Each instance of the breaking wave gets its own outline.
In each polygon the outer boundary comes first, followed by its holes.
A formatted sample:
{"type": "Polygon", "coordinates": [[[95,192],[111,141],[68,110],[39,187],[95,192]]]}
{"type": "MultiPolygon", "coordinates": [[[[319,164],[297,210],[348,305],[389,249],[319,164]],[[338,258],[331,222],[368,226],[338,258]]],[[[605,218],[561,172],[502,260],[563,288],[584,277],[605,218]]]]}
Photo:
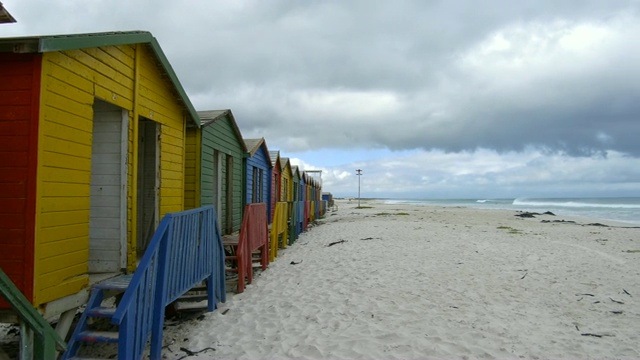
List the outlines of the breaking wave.
{"type": "Polygon", "coordinates": [[[613,198],[593,199],[533,199],[519,198],[514,200],[512,204],[516,206],[554,207],[565,208],[600,208],[623,209],[640,209],[640,198],[623,198],[617,199],[613,198]]]}

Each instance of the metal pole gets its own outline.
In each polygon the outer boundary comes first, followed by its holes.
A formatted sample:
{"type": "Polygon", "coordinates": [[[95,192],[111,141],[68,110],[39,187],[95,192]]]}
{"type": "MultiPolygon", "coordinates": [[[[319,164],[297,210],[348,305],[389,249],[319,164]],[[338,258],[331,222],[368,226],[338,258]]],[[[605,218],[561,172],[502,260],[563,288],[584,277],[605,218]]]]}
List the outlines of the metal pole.
{"type": "Polygon", "coordinates": [[[357,169],[356,172],[357,177],[358,175],[358,208],[360,208],[360,176],[362,175],[362,171],[361,169],[357,169]]]}

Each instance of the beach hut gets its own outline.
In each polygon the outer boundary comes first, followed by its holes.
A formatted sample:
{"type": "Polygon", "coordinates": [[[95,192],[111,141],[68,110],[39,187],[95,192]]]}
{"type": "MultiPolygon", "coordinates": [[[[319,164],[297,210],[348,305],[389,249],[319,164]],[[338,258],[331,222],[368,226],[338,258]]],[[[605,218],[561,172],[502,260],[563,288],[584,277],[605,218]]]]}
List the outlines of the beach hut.
{"type": "MultiPolygon", "coordinates": [[[[90,280],[134,270],[138,260],[160,219],[165,213],[184,210],[183,192],[185,127],[199,127],[199,118],[160,46],[151,33],[135,31],[52,36],[0,38],[0,246],[3,250],[0,265],[29,301],[48,318],[86,302],[90,280]]],[[[0,308],[7,308],[7,304],[0,301],[0,308]]]]}
{"type": "Polygon", "coordinates": [[[258,139],[244,139],[245,145],[248,151],[245,155],[245,203],[266,203],[268,213],[270,213],[271,174],[272,164],[266,142],[264,138],[258,139]]]}
{"type": "Polygon", "coordinates": [[[285,202],[292,201],[293,195],[293,178],[291,166],[289,158],[285,157],[281,157],[280,160],[281,168],[281,172],[280,201],[285,202]]]}
{"type": "Polygon", "coordinates": [[[279,151],[270,151],[269,153],[272,165],[271,180],[271,190],[270,207],[270,211],[269,222],[273,221],[274,211],[275,213],[276,202],[280,201],[280,197],[281,191],[280,187],[281,181],[281,164],[280,160],[279,151]]]}
{"type": "Polygon", "coordinates": [[[213,205],[218,209],[217,214],[222,234],[231,234],[240,230],[242,220],[244,201],[243,195],[244,191],[243,177],[244,159],[247,149],[231,110],[198,111],[201,127],[187,128],[186,153],[187,161],[185,171],[185,204],[187,208],[193,208],[205,205],[213,205]]]}
{"type": "Polygon", "coordinates": [[[297,166],[292,166],[292,199],[289,208],[291,215],[290,227],[289,232],[289,244],[293,243],[299,237],[298,225],[301,219],[300,208],[298,204],[300,197],[300,179],[301,179],[299,167],[297,166]]]}

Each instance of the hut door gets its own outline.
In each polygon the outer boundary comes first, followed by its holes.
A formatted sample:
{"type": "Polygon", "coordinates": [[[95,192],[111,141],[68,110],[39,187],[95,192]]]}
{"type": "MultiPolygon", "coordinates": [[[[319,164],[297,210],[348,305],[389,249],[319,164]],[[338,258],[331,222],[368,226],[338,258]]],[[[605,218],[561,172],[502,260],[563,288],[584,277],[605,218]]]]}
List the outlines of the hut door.
{"type": "Polygon", "coordinates": [[[224,154],[217,150],[213,150],[213,196],[212,203],[215,207],[218,218],[218,223],[222,231],[227,231],[223,225],[222,220],[223,220],[222,216],[223,212],[222,203],[222,166],[224,154]]]}
{"type": "Polygon", "coordinates": [[[233,233],[233,212],[234,208],[233,199],[233,157],[228,155],[227,154],[226,163],[226,199],[225,198],[226,206],[226,225],[225,223],[227,233],[233,233]]]}
{"type": "Polygon", "coordinates": [[[150,120],[141,118],[139,122],[138,153],[137,202],[138,200],[137,213],[137,253],[139,258],[143,255],[152,237],[159,222],[158,200],[159,180],[159,129],[157,123],[150,120]]]}
{"type": "Polygon", "coordinates": [[[90,194],[89,273],[118,272],[126,266],[126,243],[127,173],[128,115],[127,111],[102,101],[96,100],[93,107],[94,112],[90,194]]]}

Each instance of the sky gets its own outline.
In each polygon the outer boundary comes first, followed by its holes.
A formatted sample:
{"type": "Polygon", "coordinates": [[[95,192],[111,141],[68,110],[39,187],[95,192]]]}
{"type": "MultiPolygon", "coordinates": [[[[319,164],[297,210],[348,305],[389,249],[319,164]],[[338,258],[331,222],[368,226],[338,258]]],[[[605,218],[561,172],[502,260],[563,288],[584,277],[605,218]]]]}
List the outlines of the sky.
{"type": "Polygon", "coordinates": [[[640,196],[640,0],[506,0],[480,1],[398,0],[390,1],[296,0],[248,1],[190,0],[180,1],[152,0],[109,1],[103,0],[2,0],[18,23],[0,25],[0,37],[140,30],[150,31],[157,39],[196,110],[231,109],[244,138],[265,138],[269,149],[278,151],[304,170],[322,170],[323,190],[339,197],[357,197],[359,180],[362,197],[418,198],[492,198],[640,196]]]}

